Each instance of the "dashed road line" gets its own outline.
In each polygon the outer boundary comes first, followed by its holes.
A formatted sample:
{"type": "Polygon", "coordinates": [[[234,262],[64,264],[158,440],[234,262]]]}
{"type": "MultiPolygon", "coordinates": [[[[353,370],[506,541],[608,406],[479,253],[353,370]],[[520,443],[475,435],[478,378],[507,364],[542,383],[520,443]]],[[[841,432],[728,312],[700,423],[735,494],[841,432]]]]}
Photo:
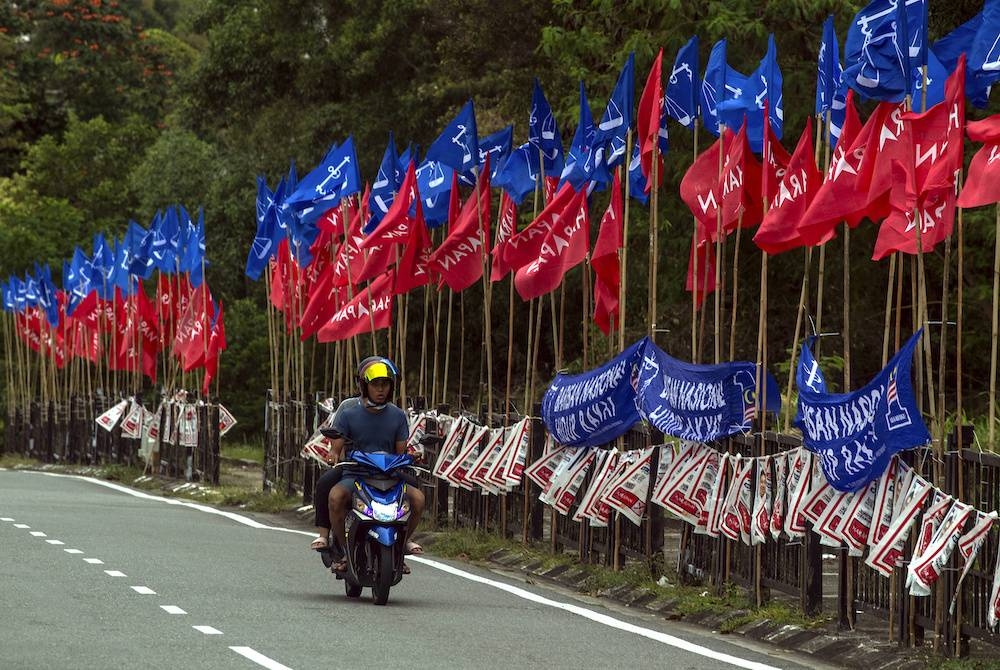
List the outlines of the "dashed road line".
{"type": "Polygon", "coordinates": [[[159,606],[168,614],[179,615],[187,614],[187,612],[181,608],[177,606],[173,605],[163,605],[159,606]]]}
{"type": "Polygon", "coordinates": [[[111,577],[126,577],[127,575],[121,571],[115,570],[105,570],[104,572],[111,577]]]}
{"type": "Polygon", "coordinates": [[[21,523],[18,523],[14,524],[14,527],[20,529],[30,529],[30,526],[26,524],[21,523]]]}
{"type": "Polygon", "coordinates": [[[131,586],[132,590],[139,594],[144,595],[156,595],[156,592],[146,586],[139,585],[137,586],[131,586]]]}
{"type": "Polygon", "coordinates": [[[63,549],[66,553],[76,555],[85,553],[83,551],[78,549],[72,548],[63,549]]]}
{"type": "Polygon", "coordinates": [[[83,560],[88,563],[96,565],[103,564],[103,560],[96,558],[84,558],[83,560]]]}
{"type": "Polygon", "coordinates": [[[46,543],[57,546],[60,545],[64,545],[65,543],[59,540],[55,539],[47,539],[46,543]]]}
{"type": "Polygon", "coordinates": [[[203,625],[195,625],[191,627],[207,635],[223,635],[222,631],[217,630],[211,626],[203,625]]]}
{"type": "Polygon", "coordinates": [[[32,531],[31,530],[30,535],[34,537],[46,537],[46,533],[39,531],[32,531]]]}
{"type": "Polygon", "coordinates": [[[270,670],[292,670],[292,669],[264,655],[249,647],[241,646],[231,646],[230,649],[240,655],[270,670]]]}

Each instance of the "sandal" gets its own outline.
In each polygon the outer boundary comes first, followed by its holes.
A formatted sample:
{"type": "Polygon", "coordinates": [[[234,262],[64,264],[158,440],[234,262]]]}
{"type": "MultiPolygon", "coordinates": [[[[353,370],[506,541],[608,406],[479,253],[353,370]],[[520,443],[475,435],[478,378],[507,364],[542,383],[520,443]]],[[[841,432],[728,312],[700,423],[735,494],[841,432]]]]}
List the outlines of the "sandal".
{"type": "Polygon", "coordinates": [[[310,549],[317,551],[322,551],[328,549],[328,541],[326,537],[319,536],[312,541],[310,545],[310,549]]]}
{"type": "Polygon", "coordinates": [[[402,574],[406,575],[407,574],[411,574],[411,570],[408,565],[404,562],[403,561],[401,570],[402,574]]]}
{"type": "Polygon", "coordinates": [[[419,555],[423,553],[423,548],[417,543],[409,540],[406,544],[405,554],[419,555]]]}
{"type": "Polygon", "coordinates": [[[332,565],[331,570],[336,573],[345,573],[348,567],[346,559],[343,559],[332,565]]]}

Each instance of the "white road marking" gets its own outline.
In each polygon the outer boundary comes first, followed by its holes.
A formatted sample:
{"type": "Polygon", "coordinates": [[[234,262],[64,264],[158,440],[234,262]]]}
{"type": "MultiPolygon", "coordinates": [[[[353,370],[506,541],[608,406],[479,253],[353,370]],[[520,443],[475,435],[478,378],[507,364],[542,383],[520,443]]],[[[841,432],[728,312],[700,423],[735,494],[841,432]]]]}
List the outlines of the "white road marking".
{"type": "Polygon", "coordinates": [[[181,608],[177,606],[173,605],[161,605],[161,609],[162,609],[169,614],[180,615],[187,614],[187,612],[181,608]]]}
{"type": "Polygon", "coordinates": [[[45,541],[51,545],[64,545],[65,543],[59,540],[53,539],[49,539],[45,541]]]}
{"type": "Polygon", "coordinates": [[[210,626],[204,625],[195,625],[191,627],[207,635],[223,635],[222,631],[220,631],[210,626]]]}
{"type": "Polygon", "coordinates": [[[125,573],[115,570],[106,570],[104,571],[108,576],[113,577],[126,577],[125,573]]]}
{"type": "MultiPolygon", "coordinates": [[[[752,661],[716,651],[671,635],[618,620],[612,617],[579,606],[552,600],[517,587],[476,575],[437,561],[411,555],[408,559],[468,580],[486,585],[536,603],[562,610],[604,625],[637,635],[702,656],[751,670],[778,670],[775,666],[752,661]]],[[[224,517],[251,528],[280,531],[314,537],[314,532],[266,525],[241,515],[186,501],[155,496],[113,483],[81,476],[44,472],[30,473],[58,477],[71,477],[109,488],[136,497],[181,506],[224,517]]],[[[254,650],[247,648],[232,648],[239,653],[238,649],[254,650]]]]}
{"type": "Polygon", "coordinates": [[[46,537],[46,533],[39,531],[32,531],[31,530],[30,535],[34,537],[46,537]]]}
{"type": "Polygon", "coordinates": [[[96,565],[105,563],[100,559],[96,558],[84,558],[83,560],[88,563],[96,565]]]}
{"type": "Polygon", "coordinates": [[[231,646],[230,649],[239,654],[263,667],[273,670],[290,670],[292,669],[260,653],[249,647],[231,646]]]}
{"type": "Polygon", "coordinates": [[[69,549],[64,549],[65,552],[69,554],[80,554],[84,553],[83,551],[78,549],[72,548],[67,548],[69,549]]]}
{"type": "Polygon", "coordinates": [[[131,586],[132,589],[139,594],[146,595],[156,595],[156,592],[146,586],[131,586]]]}
{"type": "Polygon", "coordinates": [[[20,529],[30,529],[30,526],[26,524],[14,524],[14,527],[20,529]]]}
{"type": "Polygon", "coordinates": [[[14,521],[14,519],[9,517],[0,517],[0,521],[10,522],[14,521]]]}

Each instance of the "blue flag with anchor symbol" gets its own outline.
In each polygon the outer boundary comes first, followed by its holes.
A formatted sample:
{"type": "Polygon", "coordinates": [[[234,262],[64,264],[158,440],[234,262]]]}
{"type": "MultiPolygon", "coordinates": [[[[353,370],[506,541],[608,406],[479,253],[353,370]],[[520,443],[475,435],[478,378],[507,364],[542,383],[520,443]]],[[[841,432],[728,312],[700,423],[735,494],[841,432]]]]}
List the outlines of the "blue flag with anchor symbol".
{"type": "Polygon", "coordinates": [[[363,230],[364,234],[369,234],[377,225],[389,210],[395,198],[395,194],[401,183],[401,179],[397,180],[398,157],[393,135],[390,131],[389,139],[377,175],[371,186],[369,203],[370,217],[363,230]]]}
{"type": "Polygon", "coordinates": [[[597,148],[595,158],[596,164],[603,164],[608,168],[613,168],[624,160],[626,151],[627,133],[633,124],[634,88],[634,53],[630,53],[619,75],[616,85],[608,102],[604,113],[596,128],[594,143],[597,148]]]}
{"type": "MultiPolygon", "coordinates": [[[[426,225],[430,228],[436,228],[447,222],[450,193],[451,193],[453,169],[437,161],[425,160],[415,171],[417,182],[417,189],[420,198],[426,225]]],[[[415,214],[415,203],[411,211],[415,214]]]]}
{"type": "Polygon", "coordinates": [[[322,162],[299,182],[284,201],[285,205],[294,210],[304,210],[313,206],[321,213],[338,204],[341,198],[358,192],[362,189],[353,138],[349,137],[341,146],[334,145],[324,158],[322,162]]]}
{"type": "Polygon", "coordinates": [[[848,31],[844,52],[845,65],[843,75],[845,83],[865,97],[883,101],[898,102],[914,92],[914,84],[921,66],[927,64],[926,22],[927,18],[927,0],[874,0],[856,14],[848,31]]]}
{"type": "Polygon", "coordinates": [[[699,63],[698,53],[699,41],[697,36],[693,36],[678,52],[671,73],[668,78],[664,96],[665,109],[668,116],[676,120],[684,127],[693,128],[698,115],[698,97],[699,63]]]}
{"type": "Polygon", "coordinates": [[[530,142],[522,145],[512,151],[497,171],[496,177],[492,181],[492,186],[504,189],[518,206],[527,195],[535,190],[539,171],[539,163],[540,159],[538,150],[530,142]]]}
{"type": "Polygon", "coordinates": [[[564,166],[563,149],[561,137],[559,129],[550,106],[536,77],[533,84],[532,105],[529,117],[529,131],[528,136],[529,142],[542,153],[542,164],[545,175],[550,176],[561,174],[564,166]]]}
{"type": "Polygon", "coordinates": [[[602,157],[597,153],[595,144],[596,132],[588,103],[583,82],[581,80],[579,92],[579,120],[575,134],[565,161],[564,167],[560,177],[559,188],[565,183],[570,183],[574,190],[578,191],[585,187],[590,180],[600,183],[606,183],[610,181],[610,177],[605,166],[600,163],[602,157]]]}
{"type": "MultiPolygon", "coordinates": [[[[737,101],[742,99],[748,87],[748,78],[728,65],[726,58],[727,50],[727,40],[721,39],[712,48],[700,90],[700,109],[704,127],[714,136],[719,137],[720,125],[725,123],[719,112],[719,105],[727,101],[737,101]]],[[[739,122],[735,127],[742,125],[742,114],[737,114],[739,122]]]]}
{"type": "Polygon", "coordinates": [[[795,425],[802,430],[804,446],[819,455],[826,480],[838,491],[856,491],[881,476],[894,453],[927,444],[931,437],[918,409],[911,384],[911,367],[913,354],[922,332],[916,332],[873,380],[859,390],[842,394],[831,394],[826,391],[826,383],[811,350],[810,340],[803,344],[797,371],[799,395],[795,425]]]}
{"type": "Polygon", "coordinates": [[[477,129],[473,101],[470,99],[429,148],[426,155],[427,160],[437,161],[456,170],[460,173],[468,172],[477,167],[479,154],[477,129]]]}

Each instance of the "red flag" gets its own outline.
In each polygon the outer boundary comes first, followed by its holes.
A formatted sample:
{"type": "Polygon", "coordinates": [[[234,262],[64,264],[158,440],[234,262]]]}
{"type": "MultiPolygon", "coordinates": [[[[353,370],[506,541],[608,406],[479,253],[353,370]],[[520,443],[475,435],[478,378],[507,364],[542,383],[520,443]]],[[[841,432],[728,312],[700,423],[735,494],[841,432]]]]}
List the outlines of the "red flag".
{"type": "Polygon", "coordinates": [[[611,322],[619,318],[620,266],[618,251],[622,248],[623,238],[623,203],[619,169],[615,173],[611,189],[611,198],[607,209],[603,215],[591,259],[591,265],[595,274],[594,291],[595,306],[594,321],[605,335],[610,335],[611,322]]]}
{"type": "Polygon", "coordinates": [[[549,232],[559,221],[559,217],[571,201],[575,194],[569,183],[565,183],[556,195],[549,202],[532,222],[521,231],[512,235],[507,241],[502,252],[504,262],[509,270],[515,270],[538,258],[540,248],[549,232]]]}
{"type": "Polygon", "coordinates": [[[120,289],[116,287],[114,299],[114,308],[115,312],[114,321],[115,330],[112,336],[114,346],[112,354],[108,361],[109,369],[130,371],[139,369],[140,362],[138,342],[136,336],[136,311],[135,296],[130,296],[128,300],[124,299],[120,289]]]}
{"type": "Polygon", "coordinates": [[[722,138],[713,143],[707,150],[698,155],[683,177],[680,186],[680,195],[691,211],[698,223],[699,240],[707,240],[716,238],[718,204],[720,200],[718,175],[719,171],[719,155],[722,150],[723,142],[731,142],[733,137],[731,131],[726,129],[722,138]]]}
{"type": "Polygon", "coordinates": [[[446,284],[456,293],[472,285],[482,277],[485,257],[488,250],[482,248],[484,242],[488,244],[490,229],[490,188],[488,162],[480,175],[477,188],[479,205],[477,209],[475,193],[465,203],[457,219],[451,227],[448,236],[430,256],[428,263],[430,269],[440,275],[439,285],[446,284]]]}
{"type": "Polygon", "coordinates": [[[697,244],[693,236],[690,254],[685,287],[688,292],[695,294],[696,306],[700,309],[704,303],[706,295],[716,290],[716,274],[714,248],[714,244],[707,242],[697,244]],[[697,253],[697,277],[695,277],[695,261],[697,253]]]}
{"type": "Polygon", "coordinates": [[[769,202],[773,201],[779,187],[780,182],[788,167],[791,157],[778,139],[774,136],[768,116],[768,102],[766,98],[763,111],[764,129],[762,164],[762,194],[769,202]]]}
{"type": "Polygon", "coordinates": [[[224,314],[222,302],[218,306],[218,312],[210,334],[205,360],[205,370],[202,389],[202,395],[207,397],[210,383],[217,373],[218,369],[220,352],[226,350],[227,346],[224,322],[224,314]]]}
{"type": "Polygon", "coordinates": [[[963,188],[957,202],[959,207],[968,208],[981,206],[1000,202],[1000,113],[983,120],[967,123],[966,133],[973,141],[985,143],[983,147],[975,154],[970,164],[963,188]]]}
{"type": "Polygon", "coordinates": [[[558,287],[567,271],[584,260],[588,251],[589,235],[589,221],[586,198],[586,189],[582,189],[574,197],[560,217],[558,225],[552,227],[541,246],[538,258],[517,270],[514,277],[515,288],[525,301],[547,293],[558,287]]]}
{"type": "Polygon", "coordinates": [[[92,290],[77,306],[70,318],[88,326],[92,328],[96,328],[98,324],[98,317],[100,313],[99,302],[96,290],[92,290]]]}
{"type": "Polygon", "coordinates": [[[758,225],[762,216],[762,205],[759,195],[761,191],[761,165],[752,154],[746,133],[746,121],[729,147],[723,163],[719,190],[721,194],[722,226],[724,233],[733,232],[738,226],[746,228],[758,225]]]}
{"type": "Polygon", "coordinates": [[[820,172],[816,166],[812,141],[812,121],[810,117],[773,197],[768,211],[753,240],[761,250],[769,254],[777,254],[800,246],[804,244],[796,228],[797,223],[801,221],[820,186],[822,177],[820,172]]]}
{"type": "MultiPolygon", "coordinates": [[[[864,153],[864,157],[858,172],[859,177],[857,185],[866,207],[888,193],[892,186],[892,161],[911,162],[912,145],[908,140],[908,128],[904,122],[905,104],[884,102],[879,104],[866,126],[873,125],[869,139],[869,149],[864,153]]],[[[868,214],[868,218],[875,218],[868,214]]]]}
{"type": "Polygon", "coordinates": [[[409,228],[408,235],[403,253],[398,264],[394,290],[395,295],[404,294],[417,287],[427,285],[430,281],[429,259],[431,252],[431,242],[424,217],[422,203],[417,198],[415,218],[409,228]]]}
{"type": "Polygon", "coordinates": [[[325,232],[330,234],[333,239],[338,239],[344,236],[345,228],[345,222],[349,222],[353,215],[354,210],[357,209],[354,196],[342,199],[341,203],[336,207],[331,208],[317,220],[316,224],[321,233],[325,232]]]}
{"type": "Polygon", "coordinates": [[[918,193],[912,159],[909,166],[894,160],[892,173],[893,185],[890,197],[892,211],[880,226],[872,258],[878,260],[893,252],[898,251],[914,255],[919,251],[928,252],[951,233],[955,217],[955,198],[954,188],[950,186],[918,193]],[[916,227],[921,225],[919,246],[916,227]]]}
{"type": "Polygon", "coordinates": [[[404,244],[407,239],[407,235],[411,222],[409,211],[414,201],[418,199],[414,161],[411,159],[408,165],[406,175],[388,211],[372,232],[361,243],[361,249],[369,249],[377,245],[404,244]]]}
{"type": "MultiPolygon", "coordinates": [[[[658,146],[661,112],[663,101],[662,78],[662,60],[663,52],[662,47],[653,62],[638,106],[636,127],[637,131],[637,141],[640,147],[641,170],[647,181],[647,192],[650,187],[652,162],[654,154],[659,156],[658,146]]],[[[662,177],[662,170],[658,170],[658,174],[662,177]]]]}
{"type": "Polygon", "coordinates": [[[375,330],[386,328],[391,324],[393,296],[392,292],[394,271],[390,271],[376,278],[369,286],[361,288],[354,297],[333,315],[330,319],[317,333],[318,342],[328,342],[344,340],[356,335],[371,332],[373,321],[375,330]]]}
{"type": "Polygon", "coordinates": [[[334,264],[333,286],[339,287],[356,286],[358,282],[358,278],[364,266],[365,258],[359,246],[364,237],[361,230],[363,223],[363,217],[362,208],[354,212],[350,222],[347,235],[344,241],[339,247],[334,264]]]}
{"type": "Polygon", "coordinates": [[[504,249],[510,237],[516,233],[517,215],[516,204],[506,191],[501,191],[501,202],[499,219],[497,225],[496,238],[494,246],[491,252],[492,262],[490,281],[495,282],[500,280],[512,270],[504,259],[504,249]]]}
{"type": "Polygon", "coordinates": [[[923,114],[905,113],[903,118],[907,128],[906,137],[913,145],[907,149],[907,156],[912,156],[917,189],[920,192],[954,186],[957,172],[962,168],[963,156],[963,139],[965,116],[965,57],[963,53],[955,70],[946,80],[944,100],[923,114]]]}
{"type": "Polygon", "coordinates": [[[157,313],[154,304],[149,300],[141,283],[140,282],[136,295],[138,327],[141,344],[141,370],[155,385],[157,377],[157,355],[162,346],[162,342],[157,323],[157,313]]]}
{"type": "Polygon", "coordinates": [[[300,320],[301,339],[304,340],[316,333],[341,306],[342,288],[335,285],[333,265],[328,265],[314,284],[305,309],[300,320]]]}
{"type": "Polygon", "coordinates": [[[860,214],[867,206],[867,192],[861,187],[859,173],[864,157],[869,150],[874,129],[878,121],[878,110],[862,128],[853,100],[853,91],[849,90],[847,98],[847,113],[837,145],[833,153],[824,181],[820,186],[810,206],[798,226],[798,231],[804,243],[811,246],[822,244],[833,238],[838,224],[845,219],[855,227],[860,220],[860,214]]]}
{"type": "Polygon", "coordinates": [[[209,327],[208,311],[211,301],[206,283],[193,291],[185,313],[179,319],[172,348],[173,355],[180,359],[185,372],[193,370],[203,362],[209,327]]]}
{"type": "Polygon", "coordinates": [[[284,311],[287,303],[291,303],[290,296],[286,295],[289,291],[291,275],[291,256],[287,238],[281,241],[277,252],[271,262],[272,266],[270,299],[273,306],[280,311],[284,311]]]}

